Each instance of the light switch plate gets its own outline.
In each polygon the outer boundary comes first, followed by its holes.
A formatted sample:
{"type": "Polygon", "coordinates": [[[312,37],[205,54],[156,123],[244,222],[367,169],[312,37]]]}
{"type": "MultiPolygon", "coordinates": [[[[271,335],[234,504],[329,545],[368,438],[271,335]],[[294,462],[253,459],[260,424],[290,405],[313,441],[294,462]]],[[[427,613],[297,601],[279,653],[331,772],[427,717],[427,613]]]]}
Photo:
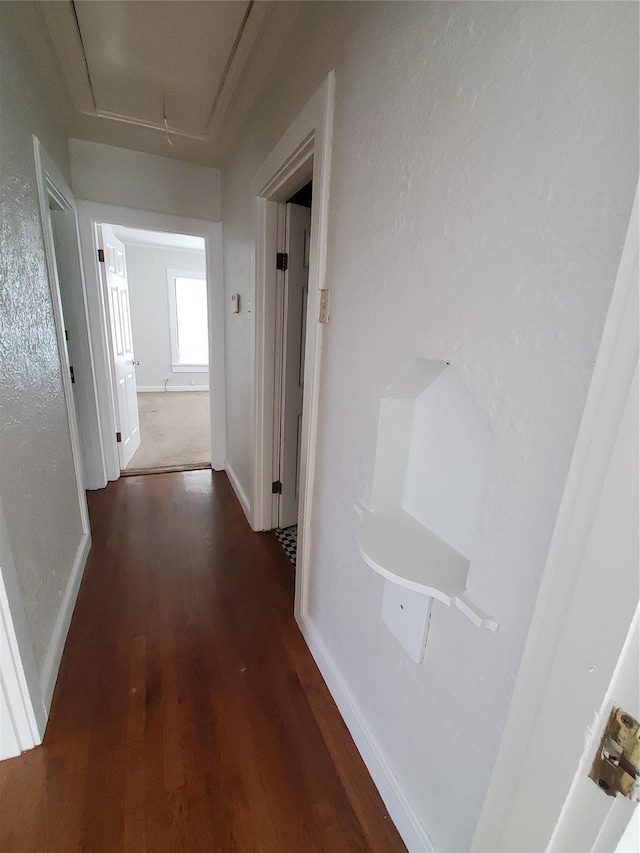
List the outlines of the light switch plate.
{"type": "Polygon", "coordinates": [[[231,295],[232,313],[240,313],[240,293],[235,293],[231,295]]]}
{"type": "Polygon", "coordinates": [[[385,580],[382,604],[382,619],[409,655],[414,662],[419,663],[423,660],[430,619],[432,598],[424,593],[414,591],[391,581],[385,580]]]}

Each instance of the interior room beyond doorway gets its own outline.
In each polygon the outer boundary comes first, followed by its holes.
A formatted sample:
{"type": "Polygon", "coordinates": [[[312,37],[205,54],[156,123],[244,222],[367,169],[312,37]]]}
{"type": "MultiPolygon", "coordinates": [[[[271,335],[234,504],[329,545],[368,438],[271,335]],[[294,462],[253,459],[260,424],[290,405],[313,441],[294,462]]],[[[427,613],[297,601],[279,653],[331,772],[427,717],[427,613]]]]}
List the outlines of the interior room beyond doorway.
{"type": "Polygon", "coordinates": [[[109,315],[116,411],[119,425],[118,444],[121,472],[126,474],[211,467],[206,256],[204,238],[103,224],[101,232],[105,263],[104,271],[109,315]]]}
{"type": "Polygon", "coordinates": [[[300,478],[301,430],[304,384],[304,362],[309,272],[309,255],[311,228],[312,182],[310,181],[284,203],[284,262],[280,264],[282,294],[280,326],[281,340],[277,349],[276,360],[279,364],[280,382],[276,392],[277,422],[274,429],[279,436],[278,446],[276,487],[277,517],[276,536],[292,562],[297,563],[297,533],[300,478]]]}

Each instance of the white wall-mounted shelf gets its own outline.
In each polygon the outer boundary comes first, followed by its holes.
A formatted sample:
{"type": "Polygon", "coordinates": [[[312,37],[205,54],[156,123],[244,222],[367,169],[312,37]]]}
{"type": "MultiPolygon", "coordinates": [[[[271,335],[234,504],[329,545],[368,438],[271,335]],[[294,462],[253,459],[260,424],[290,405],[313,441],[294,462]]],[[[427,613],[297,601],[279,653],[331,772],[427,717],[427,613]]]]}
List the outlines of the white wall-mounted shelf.
{"type": "MultiPolygon", "coordinates": [[[[381,401],[375,464],[370,507],[358,502],[355,508],[359,516],[358,545],[364,561],[388,581],[424,596],[424,614],[430,613],[431,598],[456,607],[476,625],[496,633],[499,625],[480,611],[467,597],[466,590],[471,548],[478,520],[491,435],[482,414],[454,369],[444,362],[422,359],[417,361],[381,401]]],[[[400,640],[407,634],[406,625],[394,625],[387,608],[385,621],[400,640]]],[[[426,642],[426,630],[423,624],[416,627],[426,642]]],[[[410,618],[407,612],[398,612],[398,621],[410,618]]],[[[414,606],[402,610],[415,612],[414,606]]]]}
{"type": "Polygon", "coordinates": [[[469,561],[436,535],[405,512],[393,513],[374,513],[367,510],[360,504],[356,504],[355,509],[361,519],[358,541],[361,556],[368,565],[385,578],[410,590],[422,593],[459,608],[475,625],[497,633],[498,623],[485,615],[482,611],[469,601],[465,594],[469,561]]]}
{"type": "Polygon", "coordinates": [[[356,504],[356,509],[361,519],[359,530],[359,547],[363,558],[368,565],[383,576],[414,591],[426,593],[448,604],[457,596],[461,596],[465,593],[469,563],[467,559],[404,511],[381,513],[370,512],[356,504]]]}

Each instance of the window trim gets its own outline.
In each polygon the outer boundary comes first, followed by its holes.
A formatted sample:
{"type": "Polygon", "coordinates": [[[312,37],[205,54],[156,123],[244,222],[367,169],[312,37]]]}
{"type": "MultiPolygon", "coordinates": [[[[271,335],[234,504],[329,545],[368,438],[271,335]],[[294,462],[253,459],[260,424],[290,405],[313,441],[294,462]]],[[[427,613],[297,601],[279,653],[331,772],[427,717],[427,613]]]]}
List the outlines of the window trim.
{"type": "Polygon", "coordinates": [[[177,373],[183,372],[186,373],[209,373],[209,365],[199,364],[184,364],[171,362],[171,368],[172,372],[177,373]]]}
{"type": "Polygon", "coordinates": [[[178,327],[177,308],[175,284],[176,278],[186,278],[200,280],[204,280],[206,296],[208,302],[207,279],[206,275],[171,268],[167,268],[167,283],[169,310],[169,327],[171,358],[171,371],[175,373],[209,373],[209,363],[190,364],[179,362],[178,327]]]}

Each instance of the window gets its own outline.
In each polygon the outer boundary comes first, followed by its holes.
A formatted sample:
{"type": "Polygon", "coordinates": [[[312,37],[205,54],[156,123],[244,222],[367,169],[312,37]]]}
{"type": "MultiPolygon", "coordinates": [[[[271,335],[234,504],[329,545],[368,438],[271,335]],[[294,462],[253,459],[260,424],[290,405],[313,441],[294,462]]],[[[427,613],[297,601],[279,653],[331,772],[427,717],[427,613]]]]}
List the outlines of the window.
{"type": "Polygon", "coordinates": [[[173,270],[168,270],[169,305],[170,313],[170,331],[172,366],[173,372],[207,372],[209,363],[206,279],[173,270]]]}

